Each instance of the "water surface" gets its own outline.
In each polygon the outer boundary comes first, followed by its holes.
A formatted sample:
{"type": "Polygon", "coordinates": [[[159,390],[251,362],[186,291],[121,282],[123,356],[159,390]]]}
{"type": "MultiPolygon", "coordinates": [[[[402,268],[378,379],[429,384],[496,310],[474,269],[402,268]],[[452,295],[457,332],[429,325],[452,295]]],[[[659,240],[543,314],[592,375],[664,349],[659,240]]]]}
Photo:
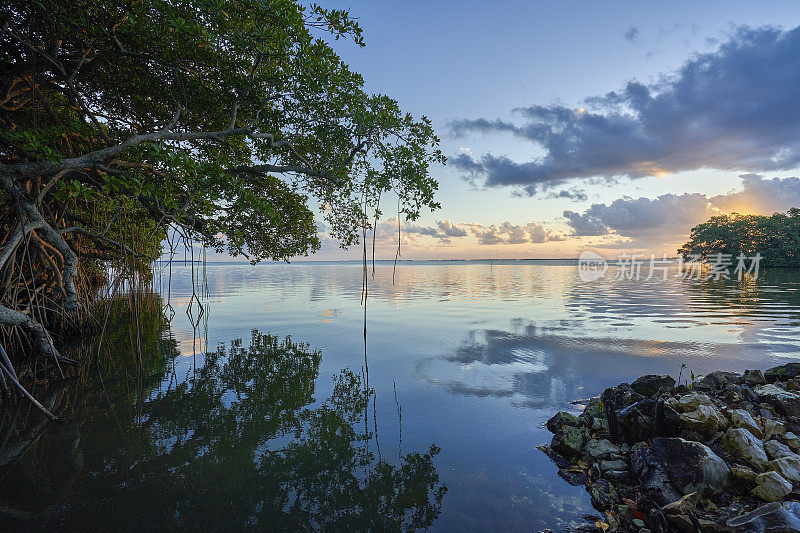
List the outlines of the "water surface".
{"type": "MultiPolygon", "coordinates": [[[[426,262],[378,263],[368,271],[365,354],[362,265],[355,263],[235,264],[163,265],[159,274],[178,354],[113,405],[94,383],[95,401],[83,402],[65,417],[82,422],[81,428],[46,428],[41,439],[0,469],[0,481],[8,486],[72,448],[80,449],[82,465],[73,466],[71,488],[55,495],[52,481],[25,481],[28,490],[50,490],[45,498],[54,521],[71,527],[89,514],[114,516],[121,504],[135,511],[124,516],[154,515],[149,524],[195,524],[198,516],[219,516],[218,528],[234,524],[236,516],[260,528],[259,514],[284,528],[377,527],[363,516],[363,509],[388,515],[385,528],[433,524],[435,530],[534,530],[566,527],[592,511],[585,490],[567,485],[537,446],[550,440],[542,424],[556,411],[576,408],[569,402],[597,395],[605,388],[647,373],[700,374],[719,369],[736,371],[772,366],[800,358],[800,274],[786,270],[764,271],[758,280],[619,280],[613,266],[604,280],[581,282],[575,263],[556,261],[507,262],[426,262]],[[266,357],[264,346],[286,336],[303,346],[266,357]],[[382,490],[406,496],[394,499],[395,511],[375,507],[382,490]],[[221,493],[205,499],[217,505],[229,498],[229,509],[214,513],[201,496],[215,485],[221,493]],[[130,440],[146,429],[148,445],[136,447],[130,440]],[[253,336],[253,328],[276,337],[253,336]],[[343,486],[337,499],[325,495],[343,486]],[[114,418],[113,408],[128,414],[114,418]],[[419,523],[406,519],[416,511],[419,523]],[[121,498],[104,498],[110,491],[121,498]]],[[[35,507],[33,495],[14,504],[35,507]]]]}

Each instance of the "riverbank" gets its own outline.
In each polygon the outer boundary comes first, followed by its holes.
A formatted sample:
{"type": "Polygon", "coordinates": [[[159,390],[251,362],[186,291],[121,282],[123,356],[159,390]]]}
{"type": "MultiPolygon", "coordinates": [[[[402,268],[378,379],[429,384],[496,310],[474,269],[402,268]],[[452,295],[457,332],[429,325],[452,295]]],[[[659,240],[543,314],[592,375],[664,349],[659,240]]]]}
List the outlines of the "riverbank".
{"type": "Polygon", "coordinates": [[[559,466],[559,475],[571,484],[585,486],[599,515],[582,531],[619,531],[645,533],[694,532],[760,533],[770,531],[800,531],[800,363],[792,363],[763,371],[750,369],[742,374],[714,371],[698,381],[677,383],[671,376],[647,375],[605,390],[600,397],[589,400],[580,416],[560,411],[546,423],[553,436],[551,445],[539,447],[559,466]]]}

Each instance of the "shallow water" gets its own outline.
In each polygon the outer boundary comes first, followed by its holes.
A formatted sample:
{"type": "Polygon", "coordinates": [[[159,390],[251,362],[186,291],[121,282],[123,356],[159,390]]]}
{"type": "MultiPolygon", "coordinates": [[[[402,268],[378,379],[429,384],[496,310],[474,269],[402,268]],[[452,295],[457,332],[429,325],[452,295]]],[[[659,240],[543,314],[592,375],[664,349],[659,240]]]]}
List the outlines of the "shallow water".
{"type": "Polygon", "coordinates": [[[800,272],[779,269],[763,272],[758,280],[619,280],[613,266],[605,278],[589,283],[580,280],[575,263],[556,261],[506,262],[401,262],[394,273],[391,263],[378,262],[368,273],[365,356],[361,264],[352,263],[308,263],[259,265],[211,264],[193,269],[180,264],[163,265],[160,277],[174,313],[171,330],[181,354],[130,388],[92,383],[81,397],[95,398],[62,410],[62,417],[76,424],[46,427],[29,447],[0,469],[0,480],[7,488],[24,482],[30,496],[16,499],[14,511],[27,506],[61,526],[111,522],[124,505],[122,528],[137,526],[136,517],[148,517],[147,526],[196,525],[198,517],[219,516],[212,528],[235,528],[236,521],[273,529],[366,527],[351,510],[373,504],[352,494],[373,492],[369,481],[382,463],[400,471],[415,451],[436,470],[416,472],[429,497],[443,484],[447,487],[433,530],[534,530],[566,527],[592,511],[585,491],[561,481],[549,459],[535,447],[550,441],[543,424],[555,411],[576,409],[570,402],[599,394],[604,388],[649,373],[700,375],[712,370],[762,369],[800,358],[800,272]],[[291,352],[298,361],[317,349],[320,355],[306,371],[263,369],[264,352],[248,348],[253,329],[309,345],[308,351],[291,352]],[[362,399],[367,407],[342,400],[341,371],[349,367],[354,391],[367,381],[374,394],[362,399]],[[51,475],[31,474],[39,467],[72,461],[69,489],[57,489],[51,475]],[[343,448],[351,459],[324,459],[333,445],[331,427],[351,435],[343,448]],[[306,480],[320,477],[325,464],[356,473],[345,480],[329,475],[311,490],[306,480]],[[230,346],[223,355],[215,348],[238,338],[251,359],[231,361],[230,346]],[[304,511],[327,516],[300,519],[291,506],[312,501],[304,511]],[[339,524],[326,521],[338,510],[337,503],[350,509],[339,524]],[[348,498],[327,496],[338,484],[349,486],[348,498]],[[212,507],[227,497],[231,507],[215,513],[212,507]],[[79,450],[80,459],[63,459],[66,449],[79,450]],[[259,495],[264,492],[273,501],[271,515],[259,495]],[[442,451],[426,457],[432,443],[442,451]],[[229,433],[239,436],[230,444],[224,436],[229,433]],[[254,461],[262,467],[256,474],[250,471],[254,461]],[[259,511],[271,522],[256,520],[259,511]]]}

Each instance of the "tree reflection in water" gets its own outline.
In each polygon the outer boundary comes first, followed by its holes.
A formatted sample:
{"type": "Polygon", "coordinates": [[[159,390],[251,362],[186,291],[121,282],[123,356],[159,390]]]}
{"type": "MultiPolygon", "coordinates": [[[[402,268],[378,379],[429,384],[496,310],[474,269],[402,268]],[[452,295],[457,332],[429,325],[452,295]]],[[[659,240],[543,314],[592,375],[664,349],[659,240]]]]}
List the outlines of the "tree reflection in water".
{"type": "MultiPolygon", "coordinates": [[[[440,483],[433,459],[440,450],[433,444],[426,453],[413,452],[402,456],[398,466],[374,457],[369,445],[374,436],[363,423],[374,391],[366,387],[360,375],[345,369],[334,377],[334,390],[326,401],[316,404],[313,397],[321,356],[307,346],[254,331],[248,347],[237,341],[208,354],[193,378],[180,382],[168,370],[176,351],[172,343],[169,356],[150,360],[150,372],[140,379],[147,396],[137,401],[119,378],[115,383],[107,375],[92,393],[77,387],[63,394],[71,411],[68,424],[10,431],[16,435],[0,451],[7,465],[0,470],[0,526],[58,526],[74,529],[135,529],[406,530],[429,527],[439,515],[446,487],[440,483]]],[[[13,413],[6,413],[2,431],[9,430],[13,413]]]]}

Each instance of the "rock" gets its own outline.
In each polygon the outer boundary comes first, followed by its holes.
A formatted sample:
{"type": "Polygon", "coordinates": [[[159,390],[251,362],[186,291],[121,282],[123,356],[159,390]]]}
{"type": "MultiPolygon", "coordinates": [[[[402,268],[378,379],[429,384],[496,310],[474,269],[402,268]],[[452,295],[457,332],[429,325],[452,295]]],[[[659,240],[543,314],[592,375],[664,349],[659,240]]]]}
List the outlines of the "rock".
{"type": "Polygon", "coordinates": [[[654,432],[653,437],[662,436],[673,437],[678,436],[680,432],[679,414],[675,407],[678,401],[670,402],[673,398],[666,400],[660,397],[655,406],[654,426],[654,432]]]}
{"type": "Polygon", "coordinates": [[[584,431],[582,429],[570,426],[563,426],[559,432],[554,435],[551,444],[551,448],[556,452],[566,457],[573,457],[581,454],[586,438],[584,431]]]}
{"type": "Polygon", "coordinates": [[[760,437],[763,433],[762,430],[753,418],[750,413],[742,409],[734,409],[729,410],[728,414],[734,427],[744,428],[748,430],[756,436],[760,437]]]}
{"type": "Polygon", "coordinates": [[[705,394],[695,393],[690,393],[681,397],[676,400],[677,410],[682,412],[693,411],[697,409],[700,405],[716,407],[710,397],[705,394]]]}
{"type": "Polygon", "coordinates": [[[773,502],[781,500],[791,492],[793,486],[777,472],[771,471],[760,474],[756,477],[756,482],[757,486],[751,491],[753,495],[761,499],[769,502],[773,502]]]}
{"type": "Polygon", "coordinates": [[[619,504],[616,508],[617,515],[621,523],[626,524],[630,523],[633,518],[633,507],[629,505],[625,504],[619,504]]]}
{"type": "Polygon", "coordinates": [[[661,389],[672,389],[675,385],[675,379],[668,375],[644,375],[636,380],[631,384],[631,388],[636,392],[647,397],[652,397],[661,389]]]}
{"type": "Polygon", "coordinates": [[[606,439],[590,439],[585,446],[585,451],[588,456],[596,462],[603,460],[611,460],[621,458],[620,448],[606,439]]]}
{"type": "Polygon", "coordinates": [[[653,440],[652,452],[660,463],[673,485],[685,494],[706,488],[716,492],[722,491],[729,482],[730,470],[723,460],[716,455],[713,451],[702,443],[689,441],[678,438],[659,437],[653,440]]]}
{"type": "Polygon", "coordinates": [[[604,473],[603,476],[607,479],[617,481],[628,479],[630,476],[630,472],[626,470],[611,470],[604,473]]]}
{"type": "Polygon", "coordinates": [[[699,496],[697,492],[693,492],[684,496],[678,500],[662,507],[662,512],[669,522],[681,532],[691,533],[695,533],[695,528],[688,516],[688,512],[693,512],[696,507],[699,500],[699,496]]]}
{"type": "Polygon", "coordinates": [[[763,440],[769,440],[776,436],[781,436],[785,434],[786,430],[785,425],[781,422],[777,420],[767,419],[766,418],[762,420],[763,432],[763,440]]]}
{"type": "Polygon", "coordinates": [[[603,418],[604,414],[603,406],[602,401],[598,398],[591,398],[587,404],[583,412],[580,416],[582,418],[588,419],[590,420],[594,418],[603,418]]]}
{"type": "Polygon", "coordinates": [[[741,376],[738,374],[730,372],[716,371],[708,374],[701,379],[696,385],[696,387],[711,390],[716,390],[721,389],[730,384],[737,384],[741,376]]]}
{"type": "Polygon", "coordinates": [[[744,383],[749,386],[752,387],[758,386],[766,383],[766,380],[763,374],[760,370],[746,370],[744,373],[744,383]]]}
{"type": "Polygon", "coordinates": [[[600,466],[600,470],[604,473],[608,471],[624,471],[628,469],[628,465],[624,460],[620,459],[614,460],[605,460],[601,461],[600,466]]]}
{"type": "Polygon", "coordinates": [[[567,426],[572,427],[582,427],[582,421],[576,416],[567,412],[561,411],[548,420],[546,424],[547,429],[552,433],[557,433],[561,431],[563,427],[567,426]]]}
{"type": "Polygon", "coordinates": [[[788,432],[783,435],[783,439],[788,445],[792,449],[796,452],[800,452],[800,437],[790,432],[788,432]]]}
{"type": "Polygon", "coordinates": [[[715,433],[718,429],[727,427],[728,421],[724,415],[712,405],[698,405],[694,411],[683,413],[679,416],[682,426],[691,431],[696,431],[699,433],[709,435],[715,433]]]}
{"type": "Polygon", "coordinates": [[[800,417],[800,394],[783,389],[774,384],[768,384],[756,388],[755,391],[763,401],[775,408],[778,412],[786,416],[800,417]]]}
{"type": "Polygon", "coordinates": [[[619,496],[611,483],[604,479],[600,479],[588,488],[592,504],[597,510],[603,512],[612,508],[619,500],[619,496]]]}
{"type": "Polygon", "coordinates": [[[741,481],[746,485],[753,484],[758,474],[753,470],[747,467],[739,465],[735,465],[730,467],[731,473],[734,478],[741,481]]]}
{"type": "Polygon", "coordinates": [[[635,527],[640,529],[645,527],[645,522],[642,520],[637,518],[632,520],[632,523],[635,527]]]}
{"type": "Polygon", "coordinates": [[[668,522],[676,529],[681,533],[696,533],[696,529],[692,521],[687,515],[683,514],[670,515],[672,516],[667,517],[668,522]]]}
{"type": "Polygon", "coordinates": [[[683,496],[679,499],[667,505],[663,506],[662,510],[665,515],[685,513],[690,510],[694,510],[699,500],[699,495],[696,491],[683,496]]]}
{"type": "Polygon", "coordinates": [[[793,456],[797,455],[793,453],[787,445],[781,443],[776,440],[771,440],[764,443],[764,447],[765,451],[770,459],[772,460],[783,457],[789,456],[793,456]]]}
{"type": "Polygon", "coordinates": [[[721,443],[722,447],[729,452],[735,457],[743,460],[761,472],[769,459],[764,449],[763,443],[749,431],[743,428],[732,428],[727,431],[723,437],[721,443]]]}
{"type": "Polygon", "coordinates": [[[590,477],[587,471],[573,466],[558,469],[558,475],[568,483],[574,486],[584,486],[590,481],[590,477]]]}
{"type": "Polygon", "coordinates": [[[800,456],[791,453],[791,456],[782,457],[769,462],[766,467],[767,470],[779,473],[782,477],[791,482],[800,482],[800,456]]]}
{"type": "Polygon", "coordinates": [[[737,517],[728,519],[724,524],[734,533],[755,533],[800,531],[800,505],[796,502],[786,502],[782,504],[777,502],[765,504],[750,512],[737,517]]]}
{"type": "Polygon", "coordinates": [[[664,468],[655,456],[650,448],[645,445],[637,445],[632,448],[630,457],[632,467],[639,481],[641,487],[646,495],[660,505],[665,505],[680,498],[682,494],[675,488],[666,473],[664,468]]]}
{"type": "Polygon", "coordinates": [[[764,374],[765,380],[769,383],[773,383],[777,381],[785,381],[797,377],[800,373],[800,363],[789,363],[784,365],[771,368],[765,371],[764,374]]]}

